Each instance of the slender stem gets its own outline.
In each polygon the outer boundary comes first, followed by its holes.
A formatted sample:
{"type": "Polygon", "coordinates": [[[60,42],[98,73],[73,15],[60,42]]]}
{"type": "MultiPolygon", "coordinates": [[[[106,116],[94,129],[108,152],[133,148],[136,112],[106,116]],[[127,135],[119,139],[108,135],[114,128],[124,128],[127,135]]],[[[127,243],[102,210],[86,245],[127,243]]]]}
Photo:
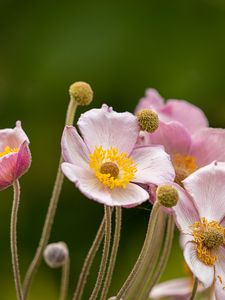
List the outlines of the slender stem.
{"type": "Polygon", "coordinates": [[[107,295],[111,282],[116,261],[118,249],[119,247],[120,237],[121,231],[122,211],[121,207],[116,207],[115,216],[115,230],[113,243],[111,255],[109,263],[108,269],[105,280],[100,300],[105,300],[107,296],[107,295]]]}
{"type": "Polygon", "coordinates": [[[194,300],[195,298],[198,286],[198,280],[196,277],[195,279],[192,292],[190,299],[190,300],[194,300]]]}
{"type": "Polygon", "coordinates": [[[12,209],[11,216],[10,233],[11,249],[12,261],[13,271],[15,283],[17,299],[20,300],[24,300],[23,296],[21,280],[19,266],[18,254],[17,245],[17,218],[20,200],[20,188],[19,181],[17,180],[13,182],[14,196],[12,209]]]}
{"type": "Polygon", "coordinates": [[[171,214],[168,219],[167,229],[166,234],[166,236],[159,262],[154,273],[153,277],[151,279],[151,275],[145,282],[145,286],[142,290],[141,298],[139,299],[146,299],[150,293],[152,289],[157,282],[158,281],[165,270],[166,264],[167,266],[168,261],[171,251],[173,241],[174,231],[174,224],[173,217],[171,214]]]}
{"type": "Polygon", "coordinates": [[[68,291],[69,280],[70,266],[70,260],[69,253],[68,251],[68,255],[62,268],[62,277],[61,281],[60,296],[60,300],[66,300],[68,291]]]}
{"type": "Polygon", "coordinates": [[[105,205],[104,207],[105,213],[105,237],[104,242],[103,253],[99,271],[98,276],[96,281],[95,286],[93,290],[89,299],[90,300],[95,300],[97,297],[103,281],[107,263],[109,254],[111,237],[111,216],[112,210],[111,212],[111,207],[105,205]]]}
{"type": "Polygon", "coordinates": [[[148,247],[148,242],[149,238],[151,241],[154,230],[160,206],[160,204],[156,201],[153,206],[150,216],[149,221],[147,232],[143,246],[138,258],[131,272],[120,290],[117,295],[117,299],[124,298],[124,296],[132,285],[143,261],[146,255],[146,251],[148,247]]]}
{"type": "MultiPolygon", "coordinates": [[[[61,164],[63,160],[61,156],[59,162],[58,170],[54,186],[48,209],[39,244],[34,257],[26,273],[23,285],[23,289],[24,299],[26,299],[28,295],[29,290],[31,286],[32,280],[41,262],[43,252],[48,242],[51,232],[58,203],[59,197],[61,192],[64,176],[61,170],[61,164]]],[[[72,125],[77,106],[76,102],[72,99],[71,99],[68,107],[66,119],[66,125],[72,125]]]]}
{"type": "Polygon", "coordinates": [[[104,236],[104,231],[105,219],[104,217],[99,228],[96,236],[94,240],[86,258],[83,265],[79,278],[73,297],[73,300],[80,300],[83,294],[84,288],[93,262],[97,252],[99,248],[104,236]]]}

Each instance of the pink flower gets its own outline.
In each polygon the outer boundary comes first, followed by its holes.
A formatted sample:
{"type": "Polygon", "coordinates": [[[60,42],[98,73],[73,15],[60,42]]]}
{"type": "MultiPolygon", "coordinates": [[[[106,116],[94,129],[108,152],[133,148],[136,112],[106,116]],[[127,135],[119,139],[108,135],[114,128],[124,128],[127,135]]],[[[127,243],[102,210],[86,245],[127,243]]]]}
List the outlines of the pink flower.
{"type": "Polygon", "coordinates": [[[166,123],[172,121],[176,121],[184,125],[184,126],[191,135],[201,128],[208,127],[208,121],[205,115],[202,110],[190,103],[186,101],[182,100],[169,100],[164,104],[164,100],[155,89],[147,89],[146,92],[145,97],[141,99],[135,110],[137,112],[143,109],[150,109],[155,111],[159,116],[160,120],[166,123]]]}
{"type": "Polygon", "coordinates": [[[174,171],[168,155],[164,151],[161,147],[155,146],[134,148],[140,131],[136,117],[127,112],[121,113],[116,112],[106,105],[103,105],[101,109],[93,109],[81,115],[78,121],[78,126],[83,138],[79,135],[74,127],[70,126],[66,126],[62,137],[62,154],[65,161],[62,165],[62,169],[65,175],[89,198],[111,206],[120,206],[138,204],[148,200],[149,194],[137,183],[146,184],[160,184],[166,181],[172,181],[174,178],[174,171]]]}
{"type": "Polygon", "coordinates": [[[180,184],[185,178],[198,169],[216,160],[221,161],[225,161],[225,129],[207,128],[202,128],[191,135],[182,124],[174,121],[166,123],[161,122],[159,128],[153,134],[145,134],[141,141],[139,140],[139,144],[150,145],[163,145],[166,151],[170,156],[176,172],[176,177],[175,181],[180,184]]]}
{"type": "Polygon", "coordinates": [[[28,138],[21,126],[21,122],[17,120],[15,129],[4,129],[0,130],[0,190],[2,190],[13,184],[16,179],[20,177],[29,169],[31,161],[31,156],[30,151],[28,146],[29,142],[28,138]]]}
{"type": "Polygon", "coordinates": [[[225,299],[225,213],[225,207],[224,203],[225,197],[225,162],[215,162],[202,168],[195,172],[183,181],[184,191],[180,186],[176,185],[180,198],[177,205],[173,209],[176,223],[183,235],[184,255],[186,262],[191,271],[200,281],[207,288],[215,284],[215,294],[216,300],[225,299]]]}

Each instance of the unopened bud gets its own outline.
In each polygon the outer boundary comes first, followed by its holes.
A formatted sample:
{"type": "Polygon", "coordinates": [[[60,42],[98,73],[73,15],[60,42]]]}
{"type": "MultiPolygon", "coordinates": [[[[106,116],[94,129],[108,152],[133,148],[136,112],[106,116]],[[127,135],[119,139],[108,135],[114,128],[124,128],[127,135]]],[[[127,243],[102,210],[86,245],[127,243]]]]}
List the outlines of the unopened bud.
{"type": "Polygon", "coordinates": [[[173,186],[169,185],[163,185],[159,187],[158,188],[156,192],[157,200],[161,205],[162,205],[168,208],[170,208],[176,205],[179,199],[179,195],[177,191],[173,186]]]}
{"type": "Polygon", "coordinates": [[[158,114],[153,111],[148,109],[144,109],[140,111],[137,114],[138,121],[140,126],[141,130],[146,131],[150,133],[153,133],[159,126],[159,119],[158,114]]]}
{"type": "Polygon", "coordinates": [[[57,242],[59,243],[52,243],[48,245],[47,246],[44,251],[44,258],[46,263],[49,267],[54,268],[62,267],[66,260],[68,256],[68,249],[65,243],[61,242],[57,242]]]}
{"type": "Polygon", "coordinates": [[[71,85],[69,89],[69,93],[72,98],[78,103],[76,104],[83,106],[88,105],[92,102],[93,98],[93,92],[90,85],[88,83],[80,81],[81,82],[76,82],[71,85]]]}

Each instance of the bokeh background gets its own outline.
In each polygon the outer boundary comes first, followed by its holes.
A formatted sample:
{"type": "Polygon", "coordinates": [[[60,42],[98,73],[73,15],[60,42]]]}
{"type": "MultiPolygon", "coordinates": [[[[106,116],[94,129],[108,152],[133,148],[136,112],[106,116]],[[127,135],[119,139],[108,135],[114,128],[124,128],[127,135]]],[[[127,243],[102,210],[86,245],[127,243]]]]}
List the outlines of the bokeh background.
{"type": "MultiPolygon", "coordinates": [[[[104,101],[119,111],[133,111],[137,102],[143,95],[146,88],[151,87],[157,88],[165,98],[186,99],[202,108],[208,116],[211,125],[217,127],[225,127],[225,3],[221,0],[191,0],[105,1],[101,0],[89,1],[20,1],[0,0],[0,128],[13,127],[17,119],[21,120],[30,139],[33,162],[29,173],[21,179],[22,195],[18,228],[18,239],[22,276],[31,260],[38,242],[48,205],[54,180],[60,153],[60,141],[68,100],[68,87],[73,81],[84,80],[91,84],[95,93],[94,100],[90,107],[99,107],[104,101]]],[[[71,256],[71,271],[70,294],[71,295],[85,256],[97,230],[103,214],[103,207],[95,202],[88,200],[75,189],[72,183],[65,180],[50,241],[64,241],[69,245],[71,256]]],[[[111,292],[111,296],[117,291],[134,263],[142,244],[151,205],[144,208],[124,209],[122,239],[111,292]]],[[[0,300],[16,299],[12,276],[9,246],[9,223],[12,200],[12,188],[0,193],[0,300]]],[[[57,300],[60,277],[60,270],[51,270],[43,263],[35,279],[29,300],[57,300]]],[[[176,237],[176,241],[166,273],[162,279],[166,279],[184,275],[182,257],[176,237]]],[[[99,256],[90,275],[89,290],[83,299],[88,299],[89,291],[95,281],[99,256]]],[[[85,110],[79,108],[77,116],[85,110]]]]}

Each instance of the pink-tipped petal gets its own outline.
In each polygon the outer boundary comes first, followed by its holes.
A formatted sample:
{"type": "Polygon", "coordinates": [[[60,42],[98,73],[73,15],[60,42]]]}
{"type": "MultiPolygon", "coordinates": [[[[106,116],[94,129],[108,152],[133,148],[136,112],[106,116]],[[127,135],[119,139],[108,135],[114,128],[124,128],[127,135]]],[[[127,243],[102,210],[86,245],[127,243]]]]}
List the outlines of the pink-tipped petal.
{"type": "Polygon", "coordinates": [[[199,221],[199,215],[191,197],[188,195],[186,191],[177,184],[173,183],[174,184],[170,184],[175,187],[179,194],[179,199],[177,205],[172,208],[173,212],[174,212],[175,220],[176,224],[183,234],[191,234],[192,231],[191,231],[190,227],[194,222],[199,221]]]}
{"type": "Polygon", "coordinates": [[[149,196],[147,192],[143,189],[137,185],[133,184],[129,184],[124,188],[116,188],[112,190],[106,187],[101,183],[98,180],[91,171],[86,170],[75,166],[69,163],[62,163],[62,169],[63,173],[67,176],[69,180],[75,183],[78,188],[85,196],[98,202],[104,204],[111,206],[123,206],[137,204],[141,203],[147,200],[149,196]]]}
{"type": "Polygon", "coordinates": [[[191,150],[191,155],[195,156],[196,160],[197,167],[201,167],[209,164],[216,160],[219,161],[225,161],[225,129],[207,128],[205,128],[200,130],[195,134],[193,136],[193,142],[191,150]]]}
{"type": "Polygon", "coordinates": [[[174,168],[173,167],[168,154],[164,151],[162,147],[158,146],[152,146],[150,147],[143,147],[137,148],[131,153],[131,157],[132,157],[137,166],[137,171],[135,174],[135,179],[132,180],[133,182],[145,184],[153,184],[157,185],[162,184],[167,181],[173,181],[175,176],[174,168]]]}
{"type": "Polygon", "coordinates": [[[8,155],[6,155],[0,158],[0,190],[2,190],[6,188],[12,184],[15,178],[15,173],[18,155],[18,153],[12,153],[8,155]]]}
{"type": "Polygon", "coordinates": [[[121,152],[125,152],[129,155],[133,148],[138,138],[139,130],[139,126],[137,120],[135,116],[128,112],[118,113],[114,111],[106,105],[103,105],[101,109],[93,109],[86,112],[82,114],[77,123],[81,132],[85,142],[89,148],[90,152],[93,152],[96,146],[98,147],[102,146],[104,150],[105,149],[109,149],[111,147],[115,147],[121,152]]]}
{"type": "Polygon", "coordinates": [[[28,142],[26,140],[21,146],[18,153],[16,165],[15,174],[15,178],[18,178],[22,176],[29,168],[31,164],[31,154],[28,146],[28,142]]]}
{"type": "Polygon", "coordinates": [[[194,133],[201,128],[208,127],[208,121],[205,115],[201,109],[194,105],[186,101],[180,100],[168,100],[166,104],[162,110],[161,111],[165,116],[170,117],[171,120],[175,120],[179,122],[184,125],[185,128],[192,134],[194,133]]]}
{"type": "Polygon", "coordinates": [[[185,245],[184,252],[184,257],[188,266],[193,274],[195,275],[204,286],[206,288],[210,287],[212,285],[214,278],[214,268],[213,266],[209,266],[200,261],[197,256],[196,249],[194,243],[190,242],[185,245]]]}
{"type": "Polygon", "coordinates": [[[161,106],[162,108],[164,104],[164,100],[160,95],[157,90],[150,88],[145,91],[145,97],[141,98],[135,110],[135,113],[143,109],[148,109],[155,110],[156,112],[160,110],[161,106]]]}
{"type": "Polygon", "coordinates": [[[175,121],[172,121],[168,123],[161,122],[159,128],[152,134],[150,134],[149,139],[152,144],[161,145],[165,146],[164,147],[166,152],[170,154],[177,154],[175,153],[184,154],[188,154],[190,150],[191,146],[191,137],[190,135],[183,125],[175,121]]]}
{"type": "Polygon", "coordinates": [[[222,221],[225,215],[224,205],[225,201],[225,163],[221,162],[213,163],[198,170],[192,174],[183,181],[184,186],[187,191],[192,197],[196,207],[199,213],[200,217],[204,217],[210,220],[215,220],[218,222],[222,221]]]}
{"type": "Polygon", "coordinates": [[[220,300],[225,299],[225,247],[220,247],[217,252],[218,260],[216,261],[215,270],[215,277],[216,281],[215,286],[215,290],[216,300],[220,300]]]}
{"type": "Polygon", "coordinates": [[[66,126],[63,133],[61,142],[62,148],[62,153],[63,157],[66,162],[73,163],[75,166],[87,169],[88,168],[89,152],[89,151],[86,145],[80,136],[74,126],[66,126]]]}

